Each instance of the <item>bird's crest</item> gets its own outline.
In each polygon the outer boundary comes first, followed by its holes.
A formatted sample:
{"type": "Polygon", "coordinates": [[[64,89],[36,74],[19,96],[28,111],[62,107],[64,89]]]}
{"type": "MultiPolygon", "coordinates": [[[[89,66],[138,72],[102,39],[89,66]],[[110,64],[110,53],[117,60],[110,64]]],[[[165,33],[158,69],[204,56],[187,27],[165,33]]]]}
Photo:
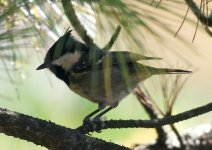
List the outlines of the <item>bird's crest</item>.
{"type": "Polygon", "coordinates": [[[53,59],[55,59],[61,56],[62,53],[67,40],[71,35],[71,31],[73,31],[68,29],[70,28],[68,28],[62,37],[61,37],[56,41],[56,45],[54,49],[53,59]]]}

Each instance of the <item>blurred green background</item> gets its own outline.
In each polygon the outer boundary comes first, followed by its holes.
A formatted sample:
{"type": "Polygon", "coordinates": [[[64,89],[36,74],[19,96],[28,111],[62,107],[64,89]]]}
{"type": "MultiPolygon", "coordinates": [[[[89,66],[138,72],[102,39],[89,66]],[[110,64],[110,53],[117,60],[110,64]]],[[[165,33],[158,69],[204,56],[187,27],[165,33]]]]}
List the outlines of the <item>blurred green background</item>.
{"type": "MultiPolygon", "coordinates": [[[[211,65],[212,63],[211,38],[200,24],[193,44],[192,39],[194,35],[197,21],[192,12],[189,13],[184,24],[176,37],[173,36],[177,31],[183,19],[187,9],[187,5],[183,2],[175,1],[162,1],[160,5],[158,0],[153,2],[146,0],[141,1],[131,0],[119,1],[121,0],[103,0],[99,1],[83,0],[78,1],[72,1],[75,10],[79,19],[90,35],[98,46],[103,47],[106,45],[118,25],[121,25],[122,29],[118,38],[111,50],[126,50],[150,56],[161,57],[162,60],[156,61],[142,62],[146,64],[158,67],[172,67],[184,69],[189,69],[194,71],[178,96],[174,109],[174,114],[176,114],[207,103],[211,102],[212,96],[211,87],[212,89],[212,70],[211,65]]],[[[0,0],[0,84],[0,107],[26,114],[35,117],[51,121],[70,128],[75,128],[82,124],[83,118],[98,106],[82,98],[69,90],[67,86],[47,70],[41,71],[36,71],[36,69],[42,62],[47,51],[54,42],[65,32],[68,27],[73,28],[65,15],[61,2],[48,0],[47,1],[37,0],[0,0]]],[[[132,147],[135,143],[147,143],[155,140],[156,134],[154,129],[115,129],[111,130],[107,129],[99,133],[93,133],[90,135],[96,137],[123,145],[132,147]]],[[[134,95],[135,94],[131,94],[122,101],[118,107],[107,114],[105,119],[148,119],[148,116],[134,95]]],[[[37,150],[46,149],[28,142],[1,134],[0,135],[0,150],[8,150],[17,149],[24,150],[29,148],[33,150],[37,150]]],[[[163,109],[164,107],[164,101],[161,90],[161,78],[156,76],[146,81],[141,85],[146,87],[158,105],[163,109]]],[[[196,125],[211,122],[212,112],[186,121],[175,124],[181,134],[188,128],[198,126],[196,125]]],[[[73,35],[80,40],[80,38],[75,30],[72,31],[73,35]]]]}

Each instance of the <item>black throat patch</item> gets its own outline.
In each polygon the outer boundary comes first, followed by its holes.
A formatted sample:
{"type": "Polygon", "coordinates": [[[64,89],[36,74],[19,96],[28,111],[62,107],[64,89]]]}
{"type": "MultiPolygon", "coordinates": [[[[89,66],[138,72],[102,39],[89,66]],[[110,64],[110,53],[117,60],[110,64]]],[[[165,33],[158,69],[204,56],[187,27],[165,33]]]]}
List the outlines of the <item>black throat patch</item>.
{"type": "Polygon", "coordinates": [[[62,80],[68,85],[69,83],[69,79],[68,74],[63,68],[59,66],[54,65],[50,68],[49,68],[58,78],[62,80]]]}
{"type": "Polygon", "coordinates": [[[79,81],[71,74],[71,73],[66,71],[61,67],[56,65],[52,65],[51,68],[49,68],[56,76],[57,77],[63,81],[68,85],[71,83],[75,83],[79,81]]]}

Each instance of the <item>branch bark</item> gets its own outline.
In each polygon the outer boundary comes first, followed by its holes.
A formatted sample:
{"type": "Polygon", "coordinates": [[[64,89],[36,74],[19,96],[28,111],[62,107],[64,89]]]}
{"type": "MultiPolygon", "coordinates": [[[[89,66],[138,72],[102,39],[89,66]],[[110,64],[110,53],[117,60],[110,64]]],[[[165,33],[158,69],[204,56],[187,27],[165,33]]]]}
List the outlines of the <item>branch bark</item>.
{"type": "Polygon", "coordinates": [[[87,136],[80,133],[75,130],[66,128],[62,126],[58,125],[55,124],[49,121],[46,121],[22,114],[4,109],[0,108],[0,133],[4,133],[4,134],[25,140],[35,143],[36,145],[40,145],[52,150],[87,150],[101,149],[104,147],[105,150],[109,150],[113,149],[118,150],[129,150],[128,148],[112,143],[108,142],[98,139],[87,136]]]}

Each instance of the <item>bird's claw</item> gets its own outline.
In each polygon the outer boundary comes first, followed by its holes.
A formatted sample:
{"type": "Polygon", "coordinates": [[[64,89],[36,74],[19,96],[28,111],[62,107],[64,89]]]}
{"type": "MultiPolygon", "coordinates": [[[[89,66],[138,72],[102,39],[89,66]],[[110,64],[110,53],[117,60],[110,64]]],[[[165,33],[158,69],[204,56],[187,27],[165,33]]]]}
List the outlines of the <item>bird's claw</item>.
{"type": "Polygon", "coordinates": [[[95,120],[94,121],[96,124],[96,130],[95,131],[99,133],[101,132],[101,131],[105,126],[104,120],[103,122],[101,119],[102,118],[97,117],[93,119],[95,120]]]}
{"type": "Polygon", "coordinates": [[[89,131],[95,131],[96,127],[96,124],[94,123],[95,122],[89,119],[87,119],[83,121],[83,126],[89,131]]]}
{"type": "Polygon", "coordinates": [[[102,128],[105,127],[105,123],[99,118],[98,117],[96,118],[92,119],[94,120],[86,119],[83,121],[83,125],[87,130],[93,132],[91,131],[95,131],[99,133],[100,133],[102,128]]]}

